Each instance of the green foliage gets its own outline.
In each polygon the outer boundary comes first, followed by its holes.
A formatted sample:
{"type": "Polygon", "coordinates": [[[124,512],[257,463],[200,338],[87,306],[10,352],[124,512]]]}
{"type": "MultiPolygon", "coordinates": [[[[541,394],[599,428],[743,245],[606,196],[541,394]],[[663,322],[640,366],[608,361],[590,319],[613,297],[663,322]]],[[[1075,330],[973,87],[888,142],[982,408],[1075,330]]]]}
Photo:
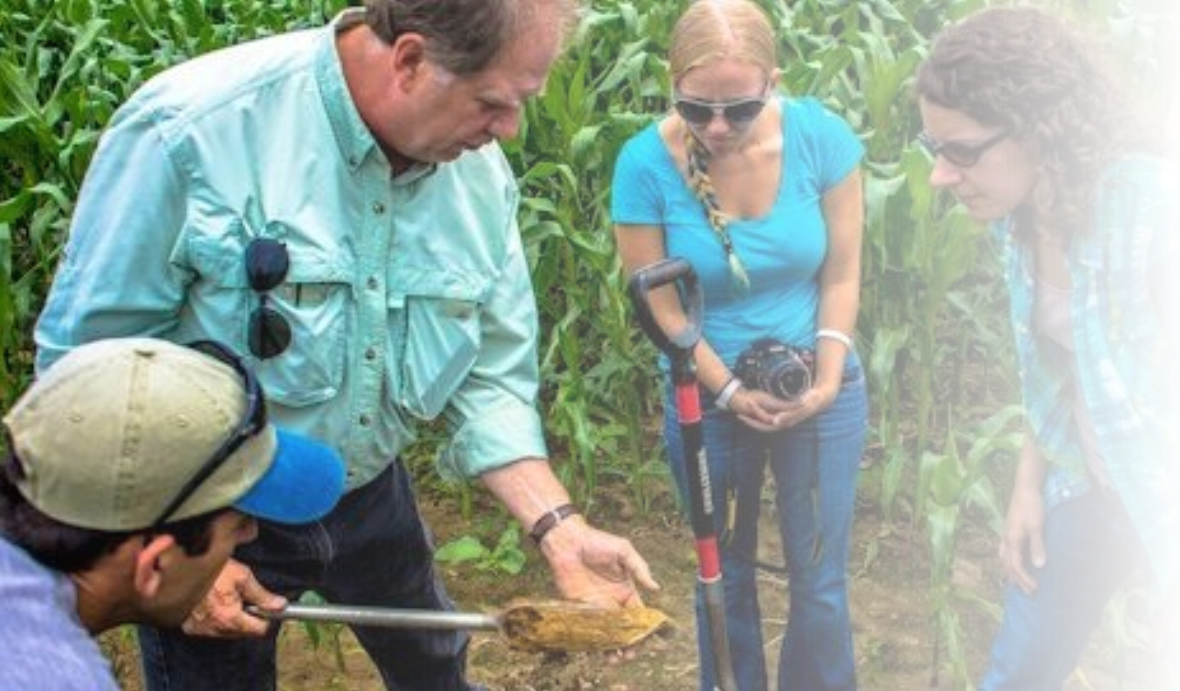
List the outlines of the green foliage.
{"type": "Polygon", "coordinates": [[[473,564],[478,570],[516,575],[523,571],[527,558],[520,545],[520,530],[515,524],[511,524],[502,531],[495,545],[489,548],[475,535],[463,535],[439,547],[435,554],[435,560],[441,563],[454,565],[463,564],[473,564]]]}
{"type": "MultiPolygon", "coordinates": [[[[943,648],[958,683],[967,677],[958,618],[964,605],[994,609],[994,604],[957,590],[950,577],[964,520],[974,518],[997,528],[1007,485],[1007,466],[994,460],[1012,457],[1016,424],[1014,374],[1003,302],[986,233],[928,188],[929,162],[910,144],[919,126],[908,85],[936,30],[990,2],[984,0],[761,0],[779,30],[783,90],[817,97],[848,120],[866,143],[866,226],[863,247],[863,285],[857,343],[870,380],[873,467],[863,475],[862,493],[880,504],[889,520],[905,520],[925,530],[931,553],[931,622],[943,648]]],[[[528,104],[520,138],[503,147],[522,182],[521,226],[541,312],[543,396],[547,431],[558,469],[580,503],[590,509],[604,478],[626,482],[641,509],[667,480],[657,426],[661,398],[655,351],[635,328],[610,230],[609,198],[614,159],[625,140],[666,112],[670,87],[665,51],[672,25],[687,0],[594,0],[542,95],[528,104]]],[[[236,42],[324,22],[347,3],[342,0],[7,0],[0,16],[0,408],[7,408],[32,376],[32,328],[60,252],[77,192],[104,125],[129,94],[154,74],[186,58],[236,42]]],[[[1176,12],[1153,0],[1048,0],[1050,4],[1077,10],[1105,30],[1148,98],[1163,106],[1176,103],[1175,75],[1164,68],[1165,37],[1176,34],[1176,12]]],[[[524,558],[516,528],[508,528],[489,547],[471,534],[442,547],[439,560],[505,573],[518,573],[524,558]]],[[[471,490],[460,487],[455,496],[466,516],[472,510],[471,490]]],[[[434,427],[423,438],[438,441],[434,427]]]]}

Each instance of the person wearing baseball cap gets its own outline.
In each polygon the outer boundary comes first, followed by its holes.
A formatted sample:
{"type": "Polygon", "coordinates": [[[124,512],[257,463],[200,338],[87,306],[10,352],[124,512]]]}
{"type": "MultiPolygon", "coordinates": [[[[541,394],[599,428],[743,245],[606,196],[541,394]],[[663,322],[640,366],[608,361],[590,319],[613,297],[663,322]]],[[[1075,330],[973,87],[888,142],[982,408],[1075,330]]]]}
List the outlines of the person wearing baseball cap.
{"type": "Polygon", "coordinates": [[[179,626],[201,600],[235,548],[256,536],[258,519],[290,524],[314,521],[333,509],[344,488],[344,467],[336,451],[318,442],[276,428],[267,421],[264,397],[257,379],[231,351],[211,341],[181,346],[147,337],[96,341],[74,349],[36,380],[3,418],[5,439],[0,479],[0,689],[117,689],[116,680],[91,635],[124,623],[139,622],[165,627],[179,626]]]}

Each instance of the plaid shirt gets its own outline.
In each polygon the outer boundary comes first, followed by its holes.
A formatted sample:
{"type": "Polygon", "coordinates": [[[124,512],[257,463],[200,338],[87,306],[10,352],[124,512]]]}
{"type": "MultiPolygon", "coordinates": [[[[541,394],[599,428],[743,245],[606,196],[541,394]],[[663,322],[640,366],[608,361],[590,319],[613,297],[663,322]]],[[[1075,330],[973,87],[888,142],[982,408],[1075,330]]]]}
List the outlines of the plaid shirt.
{"type": "Polygon", "coordinates": [[[1090,488],[1081,441],[1072,410],[1077,385],[1090,412],[1102,461],[1150,559],[1158,595],[1175,586],[1180,562],[1180,448],[1177,444],[1178,349],[1176,309],[1180,302],[1180,251],[1175,170],[1161,160],[1134,156],[1112,166],[1098,186],[1093,228],[1074,237],[1068,255],[1072,292],[1070,309],[1074,347],[1073,361],[1063,361],[1059,350],[1047,349],[1032,325],[1035,288],[1033,251],[1013,238],[1011,218],[992,224],[1003,255],[1024,405],[1029,428],[1050,468],[1044,490],[1047,508],[1090,488]]]}

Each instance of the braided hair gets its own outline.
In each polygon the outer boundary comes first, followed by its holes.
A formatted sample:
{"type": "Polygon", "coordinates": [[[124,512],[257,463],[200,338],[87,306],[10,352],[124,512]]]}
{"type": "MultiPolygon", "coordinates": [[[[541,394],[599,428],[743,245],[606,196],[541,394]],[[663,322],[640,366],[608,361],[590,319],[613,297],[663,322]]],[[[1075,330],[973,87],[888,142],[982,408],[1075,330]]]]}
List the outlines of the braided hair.
{"type": "Polygon", "coordinates": [[[707,169],[709,153],[689,128],[685,127],[685,145],[689,186],[695,195],[702,203],[709,223],[724,249],[730,271],[731,285],[736,292],[744,293],[749,290],[750,281],[743,263],[735,250],[728,232],[730,216],[720,209],[713,183],[707,169]]]}

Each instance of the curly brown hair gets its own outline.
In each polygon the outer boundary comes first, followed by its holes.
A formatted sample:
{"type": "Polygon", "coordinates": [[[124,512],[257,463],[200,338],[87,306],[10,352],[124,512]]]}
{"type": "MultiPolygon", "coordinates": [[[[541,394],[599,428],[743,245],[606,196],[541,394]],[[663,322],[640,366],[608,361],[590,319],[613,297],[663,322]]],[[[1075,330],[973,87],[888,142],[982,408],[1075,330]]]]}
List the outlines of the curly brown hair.
{"type": "Polygon", "coordinates": [[[1093,194],[1105,167],[1117,158],[1135,150],[1148,150],[1152,145],[1144,117],[1114,72],[1107,52],[1096,38],[1065,17],[1032,7],[997,7],[978,12],[939,34],[927,59],[918,67],[916,95],[934,104],[961,112],[984,125],[1002,128],[1029,153],[1037,169],[1037,181],[1028,204],[1021,211],[1032,216],[1030,225],[1063,239],[1089,228],[1093,194]]]}

